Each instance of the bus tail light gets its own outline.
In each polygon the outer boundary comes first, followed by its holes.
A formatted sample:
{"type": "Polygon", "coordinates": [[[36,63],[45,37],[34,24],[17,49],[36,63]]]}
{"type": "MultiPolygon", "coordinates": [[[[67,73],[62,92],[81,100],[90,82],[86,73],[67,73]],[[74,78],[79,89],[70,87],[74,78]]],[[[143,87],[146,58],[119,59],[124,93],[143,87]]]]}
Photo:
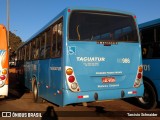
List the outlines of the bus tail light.
{"type": "Polygon", "coordinates": [[[0,80],[5,80],[6,76],[5,78],[5,75],[1,75],[0,78],[0,80]]]}
{"type": "Polygon", "coordinates": [[[68,66],[66,66],[65,69],[66,77],[68,86],[71,91],[75,92],[79,92],[80,90],[80,88],[77,81],[72,67],[68,66]]]}
{"type": "Polygon", "coordinates": [[[143,72],[143,67],[141,65],[138,69],[139,72],[143,72]]]}
{"type": "Polygon", "coordinates": [[[73,69],[69,68],[66,70],[66,74],[69,75],[71,75],[73,73],[73,69]]]}
{"type": "Polygon", "coordinates": [[[0,87],[3,87],[5,83],[5,81],[7,77],[7,70],[6,69],[2,69],[0,75],[0,87]]]}
{"type": "MultiPolygon", "coordinates": [[[[76,83],[72,83],[71,86],[72,89],[76,89],[78,86],[78,84],[76,83]]],[[[77,91],[79,91],[78,89],[77,91]]]]}
{"type": "Polygon", "coordinates": [[[68,12],[71,12],[71,9],[68,9],[68,12]]]}
{"type": "Polygon", "coordinates": [[[3,75],[6,75],[7,74],[7,70],[5,69],[3,69],[2,72],[3,75]]]}
{"type": "Polygon", "coordinates": [[[136,78],[134,84],[135,89],[136,88],[140,86],[142,80],[143,72],[143,67],[141,66],[139,66],[137,72],[136,78]]]}
{"type": "Polygon", "coordinates": [[[72,83],[75,81],[75,77],[73,76],[69,76],[68,79],[69,82],[72,83]]]}
{"type": "Polygon", "coordinates": [[[137,78],[140,79],[142,78],[142,74],[140,73],[138,73],[137,78]]]}

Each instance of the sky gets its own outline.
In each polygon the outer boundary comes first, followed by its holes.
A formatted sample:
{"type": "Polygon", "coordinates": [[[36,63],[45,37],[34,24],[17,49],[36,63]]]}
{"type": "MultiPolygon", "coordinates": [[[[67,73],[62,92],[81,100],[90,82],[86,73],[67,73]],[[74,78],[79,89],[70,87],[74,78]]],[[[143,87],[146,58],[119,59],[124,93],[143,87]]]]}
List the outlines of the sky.
{"type": "MultiPolygon", "coordinates": [[[[94,7],[99,7],[103,8],[112,9],[130,12],[136,15],[138,24],[152,20],[159,18],[160,18],[160,0],[9,0],[10,12],[10,17],[9,21],[10,25],[10,31],[14,33],[22,39],[22,41],[26,41],[27,40],[35,33],[45,25],[52,19],[57,15],[64,9],[67,7],[77,6],[94,7]]],[[[0,0],[0,24],[4,24],[5,26],[7,25],[6,8],[6,1],[8,0],[0,0]]]]}

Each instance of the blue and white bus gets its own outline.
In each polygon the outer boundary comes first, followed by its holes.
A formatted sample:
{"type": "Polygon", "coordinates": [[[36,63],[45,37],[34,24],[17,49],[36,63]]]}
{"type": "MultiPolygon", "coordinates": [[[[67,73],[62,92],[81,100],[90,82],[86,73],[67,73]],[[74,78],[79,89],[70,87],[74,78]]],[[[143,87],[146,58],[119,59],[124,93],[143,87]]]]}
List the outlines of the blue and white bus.
{"type": "Polygon", "coordinates": [[[76,103],[85,103],[89,102],[123,98],[143,96],[144,89],[142,77],[142,61],[140,39],[135,16],[129,13],[110,10],[106,9],[78,8],[71,7],[64,10],[39,31],[28,40],[25,44],[18,48],[17,54],[19,63],[23,63],[24,71],[25,86],[32,90],[34,95],[34,101],[36,102],[39,97],[47,100],[61,106],[76,103]]]}
{"type": "Polygon", "coordinates": [[[160,101],[160,73],[158,69],[158,65],[160,65],[160,18],[144,23],[140,24],[139,27],[141,33],[142,49],[144,75],[143,75],[145,91],[143,97],[139,99],[140,104],[141,102],[142,107],[149,109],[155,108],[157,105],[158,101],[160,101]]]}

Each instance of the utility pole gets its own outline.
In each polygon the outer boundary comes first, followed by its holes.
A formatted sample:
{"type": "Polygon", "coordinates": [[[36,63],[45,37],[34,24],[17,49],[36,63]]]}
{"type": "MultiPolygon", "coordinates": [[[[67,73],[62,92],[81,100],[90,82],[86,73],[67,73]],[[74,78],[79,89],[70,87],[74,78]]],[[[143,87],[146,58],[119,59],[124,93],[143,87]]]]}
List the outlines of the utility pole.
{"type": "Polygon", "coordinates": [[[8,46],[9,48],[9,29],[10,23],[9,25],[10,15],[10,11],[9,4],[9,0],[5,0],[7,1],[6,4],[6,10],[7,14],[6,12],[7,16],[7,36],[8,46]]]}

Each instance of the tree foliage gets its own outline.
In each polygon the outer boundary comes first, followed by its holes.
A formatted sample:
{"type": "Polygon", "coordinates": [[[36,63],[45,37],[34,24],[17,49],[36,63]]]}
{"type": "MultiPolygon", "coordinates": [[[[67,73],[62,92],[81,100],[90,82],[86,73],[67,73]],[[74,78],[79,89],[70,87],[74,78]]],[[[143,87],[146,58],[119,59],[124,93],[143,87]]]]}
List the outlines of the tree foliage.
{"type": "Polygon", "coordinates": [[[9,40],[10,52],[12,52],[16,51],[19,46],[23,43],[20,37],[15,35],[14,33],[10,32],[9,35],[9,40]]]}
{"type": "Polygon", "coordinates": [[[15,54],[18,47],[22,44],[23,44],[23,43],[20,37],[15,35],[14,33],[10,32],[9,35],[9,40],[10,54],[10,60],[11,62],[14,58],[16,54],[15,54]]]}

